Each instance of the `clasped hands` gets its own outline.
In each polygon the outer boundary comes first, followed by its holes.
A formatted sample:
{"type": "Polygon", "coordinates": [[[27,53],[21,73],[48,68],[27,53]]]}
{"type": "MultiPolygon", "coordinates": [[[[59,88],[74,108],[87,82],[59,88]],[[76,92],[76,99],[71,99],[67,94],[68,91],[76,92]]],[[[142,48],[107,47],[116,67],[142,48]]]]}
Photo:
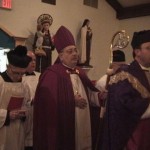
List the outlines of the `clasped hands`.
{"type": "Polygon", "coordinates": [[[9,112],[9,116],[11,120],[21,119],[25,117],[26,117],[26,110],[18,109],[20,110],[13,110],[9,112]]]}
{"type": "Polygon", "coordinates": [[[75,97],[75,106],[81,108],[79,109],[83,109],[87,107],[87,103],[85,98],[84,100],[83,96],[82,98],[80,94],[76,94],[75,97]]]}

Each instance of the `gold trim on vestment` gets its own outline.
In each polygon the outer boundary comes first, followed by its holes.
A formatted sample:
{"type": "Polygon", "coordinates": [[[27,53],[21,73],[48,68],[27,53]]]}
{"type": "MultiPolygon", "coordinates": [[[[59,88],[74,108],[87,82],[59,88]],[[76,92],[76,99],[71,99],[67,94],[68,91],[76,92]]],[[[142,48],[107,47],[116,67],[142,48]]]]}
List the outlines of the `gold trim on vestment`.
{"type": "Polygon", "coordinates": [[[135,89],[140,93],[143,98],[147,98],[150,97],[150,93],[149,92],[138,80],[138,79],[129,73],[124,71],[122,71],[112,76],[111,77],[109,83],[109,85],[111,85],[119,82],[120,81],[126,80],[126,78],[133,87],[135,89]]]}

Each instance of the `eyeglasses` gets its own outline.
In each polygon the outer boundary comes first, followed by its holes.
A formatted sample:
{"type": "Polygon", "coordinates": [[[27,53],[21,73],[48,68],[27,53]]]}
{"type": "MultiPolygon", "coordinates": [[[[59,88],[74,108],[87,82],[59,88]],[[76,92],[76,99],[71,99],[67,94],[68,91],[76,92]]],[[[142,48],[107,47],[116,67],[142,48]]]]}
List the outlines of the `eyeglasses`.
{"type": "Polygon", "coordinates": [[[71,54],[75,52],[78,53],[78,50],[76,48],[72,48],[70,49],[69,49],[62,51],[64,53],[71,54]]]}

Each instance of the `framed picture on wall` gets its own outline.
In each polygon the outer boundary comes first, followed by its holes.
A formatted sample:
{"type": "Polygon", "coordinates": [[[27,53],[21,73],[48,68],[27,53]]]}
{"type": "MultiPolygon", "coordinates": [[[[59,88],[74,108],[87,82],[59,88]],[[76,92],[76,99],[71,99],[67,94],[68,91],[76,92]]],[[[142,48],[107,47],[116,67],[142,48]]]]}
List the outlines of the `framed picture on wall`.
{"type": "Polygon", "coordinates": [[[42,0],[42,2],[54,5],[56,5],[56,0],[42,0]]]}

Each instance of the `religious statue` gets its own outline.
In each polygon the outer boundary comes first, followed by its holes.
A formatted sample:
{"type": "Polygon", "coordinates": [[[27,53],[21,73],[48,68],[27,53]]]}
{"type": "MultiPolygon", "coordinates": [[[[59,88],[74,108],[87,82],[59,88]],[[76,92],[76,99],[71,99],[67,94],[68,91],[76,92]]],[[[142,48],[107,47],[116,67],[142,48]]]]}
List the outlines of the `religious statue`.
{"type": "Polygon", "coordinates": [[[54,49],[55,48],[53,42],[53,38],[51,34],[49,29],[52,24],[53,20],[53,18],[48,14],[43,14],[39,16],[37,20],[37,32],[35,34],[33,48],[35,52],[36,56],[36,62],[37,66],[36,67],[36,71],[41,72],[43,72],[50,64],[51,66],[52,60],[52,52],[54,49]]]}
{"type": "Polygon", "coordinates": [[[90,27],[90,21],[89,19],[85,19],[81,28],[81,33],[80,48],[80,56],[78,65],[81,66],[93,67],[90,65],[90,59],[91,49],[92,35],[93,35],[92,30],[90,27]]]}

